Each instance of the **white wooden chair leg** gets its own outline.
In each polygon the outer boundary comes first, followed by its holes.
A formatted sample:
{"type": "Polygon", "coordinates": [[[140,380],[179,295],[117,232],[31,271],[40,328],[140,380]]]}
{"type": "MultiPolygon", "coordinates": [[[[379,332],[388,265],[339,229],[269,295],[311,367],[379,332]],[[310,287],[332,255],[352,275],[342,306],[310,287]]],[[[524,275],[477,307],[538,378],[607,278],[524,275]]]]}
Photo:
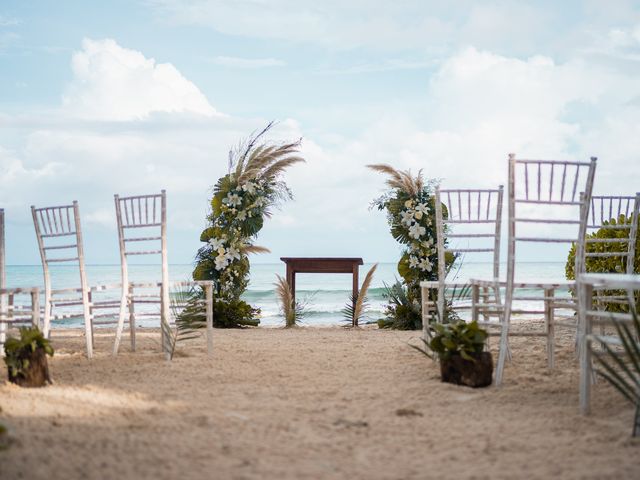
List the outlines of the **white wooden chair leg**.
{"type": "Polygon", "coordinates": [[[83,297],[83,312],[85,327],[85,331],[87,355],[90,360],[93,356],[93,340],[92,319],[91,310],[90,312],[88,296],[85,290],[82,295],[83,297]]]}
{"type": "MultiPolygon", "coordinates": [[[[480,300],[479,287],[478,285],[471,285],[472,293],[471,317],[471,320],[477,322],[479,318],[478,311],[478,304],[480,300]]],[[[483,303],[486,304],[486,295],[483,303]]]]}
{"type": "MultiPolygon", "coordinates": [[[[485,305],[489,303],[489,290],[487,287],[483,287],[483,302],[485,305]]],[[[486,313],[483,313],[483,320],[485,321],[489,321],[489,317],[486,313]]]]}
{"type": "Polygon", "coordinates": [[[43,333],[46,339],[50,339],[52,310],[50,294],[48,297],[45,291],[44,313],[43,326],[43,333]]]}
{"type": "Polygon", "coordinates": [[[544,289],[545,302],[544,300],[545,308],[545,323],[546,339],[547,355],[548,367],[550,370],[554,369],[555,359],[555,340],[554,317],[553,300],[555,289],[544,289]]]}
{"type": "Polygon", "coordinates": [[[500,386],[502,382],[503,373],[506,359],[510,355],[508,341],[508,324],[502,324],[499,349],[499,351],[496,371],[495,384],[496,386],[500,386]]]}
{"type": "Polygon", "coordinates": [[[129,284],[129,299],[128,303],[129,309],[129,326],[131,347],[131,351],[135,353],[136,347],[136,330],[135,311],[135,307],[133,299],[134,292],[133,291],[133,286],[129,284]]]}
{"type": "Polygon", "coordinates": [[[578,328],[580,332],[580,376],[579,380],[580,384],[580,413],[587,416],[590,412],[590,400],[591,394],[592,372],[591,343],[589,337],[591,333],[591,321],[587,313],[592,304],[592,290],[589,285],[584,285],[579,290],[578,294],[581,296],[579,300],[579,324],[578,328]]]}
{"type": "Polygon", "coordinates": [[[122,295],[121,299],[119,316],[114,345],[113,352],[114,356],[118,354],[119,347],[124,327],[124,322],[127,309],[128,300],[128,286],[124,285],[122,287],[122,295]]]}
{"type": "Polygon", "coordinates": [[[443,287],[439,286],[437,293],[437,307],[438,311],[437,312],[438,323],[444,323],[445,319],[445,293],[443,287]]]}

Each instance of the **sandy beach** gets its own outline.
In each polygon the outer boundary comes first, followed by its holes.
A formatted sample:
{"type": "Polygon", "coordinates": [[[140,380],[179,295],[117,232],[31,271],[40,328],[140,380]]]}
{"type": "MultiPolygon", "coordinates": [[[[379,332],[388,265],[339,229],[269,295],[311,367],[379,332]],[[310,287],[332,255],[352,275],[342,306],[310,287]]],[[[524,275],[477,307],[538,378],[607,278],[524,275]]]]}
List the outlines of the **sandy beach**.
{"type": "Polygon", "coordinates": [[[12,446],[0,454],[0,479],[52,479],[353,478],[633,478],[639,473],[638,439],[630,439],[632,407],[602,381],[595,389],[592,417],[581,417],[578,412],[578,371],[569,334],[559,337],[556,371],[546,371],[543,340],[518,338],[512,341],[515,360],[507,367],[504,387],[475,390],[440,383],[437,365],[406,346],[408,341],[417,341],[418,332],[331,328],[261,329],[215,331],[215,356],[207,358],[204,339],[184,344],[174,362],[166,363],[159,352],[157,331],[145,330],[138,337],[139,351],[130,354],[127,347],[117,359],[108,355],[112,335],[107,330],[96,334],[98,357],[91,361],[84,358],[82,336],[76,331],[53,331],[56,355],[50,362],[55,385],[41,389],[22,389],[7,382],[4,367],[0,379],[0,420],[11,430],[12,446]]]}

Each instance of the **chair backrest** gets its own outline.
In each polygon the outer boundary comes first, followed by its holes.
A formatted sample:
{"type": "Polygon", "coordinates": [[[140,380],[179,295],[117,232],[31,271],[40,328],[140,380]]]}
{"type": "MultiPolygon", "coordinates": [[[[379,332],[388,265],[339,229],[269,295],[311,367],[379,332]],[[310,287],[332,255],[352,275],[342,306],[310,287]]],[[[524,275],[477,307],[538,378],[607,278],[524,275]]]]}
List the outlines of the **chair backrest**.
{"type": "MultiPolygon", "coordinates": [[[[610,236],[601,235],[597,238],[585,238],[585,258],[595,258],[599,257],[606,258],[618,258],[621,268],[620,273],[626,273],[631,274],[635,273],[634,263],[638,226],[638,217],[640,206],[640,192],[633,196],[592,196],[587,223],[587,233],[596,232],[606,225],[606,231],[612,231],[610,236]],[[617,238],[615,231],[628,230],[627,238],[617,238]],[[624,222],[620,223],[621,216],[624,216],[624,222]],[[606,245],[606,249],[597,247],[606,245]]],[[[589,271],[598,272],[591,268],[589,271]]]]}
{"type": "Polygon", "coordinates": [[[584,271],[584,240],[586,233],[587,217],[591,200],[597,158],[593,157],[589,162],[542,160],[530,160],[516,159],[515,154],[509,154],[508,256],[508,273],[507,280],[513,281],[516,243],[521,242],[550,243],[576,243],[576,275],[584,271]],[[535,236],[519,236],[516,232],[518,225],[523,226],[537,224],[535,236]],[[554,234],[549,234],[544,228],[553,228],[554,234]],[[554,233],[558,230],[562,231],[560,236],[554,233]]]}
{"type": "Polygon", "coordinates": [[[45,287],[45,299],[50,299],[51,290],[50,264],[55,263],[77,263],[79,268],[80,282],[83,293],[88,292],[88,287],[84,259],[83,243],[78,202],[74,200],[71,205],[36,208],[35,205],[31,207],[32,215],[42,263],[45,287]]]}
{"type": "Polygon", "coordinates": [[[446,275],[445,258],[447,253],[486,253],[492,255],[493,267],[493,278],[497,279],[499,275],[501,224],[503,196],[503,186],[499,185],[498,189],[442,189],[438,186],[435,191],[438,262],[438,278],[440,283],[444,283],[446,275]],[[458,239],[466,239],[479,243],[477,247],[457,247],[454,243],[458,239]],[[464,226],[464,232],[448,231],[451,226],[464,226]],[[449,240],[449,245],[445,247],[445,240],[449,240]],[[446,209],[446,216],[443,209],[443,204],[446,209]]]}
{"type": "Polygon", "coordinates": [[[128,260],[129,256],[159,255],[161,259],[162,273],[162,300],[167,309],[169,299],[168,290],[168,283],[169,282],[167,252],[166,217],[166,193],[163,189],[159,194],[142,195],[122,197],[114,194],[118,231],[122,274],[123,288],[129,283],[128,260]],[[134,245],[144,245],[143,249],[135,248],[134,245]],[[144,232],[141,234],[131,234],[127,232],[144,232]]]}

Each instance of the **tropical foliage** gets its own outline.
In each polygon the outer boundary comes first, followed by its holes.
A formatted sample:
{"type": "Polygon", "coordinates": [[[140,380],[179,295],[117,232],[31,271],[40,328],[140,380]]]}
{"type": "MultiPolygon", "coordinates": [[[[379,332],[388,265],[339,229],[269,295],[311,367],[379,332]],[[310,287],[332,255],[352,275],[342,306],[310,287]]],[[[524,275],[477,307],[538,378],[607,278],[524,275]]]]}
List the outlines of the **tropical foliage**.
{"type": "Polygon", "coordinates": [[[411,346],[430,357],[436,356],[442,360],[447,360],[456,355],[460,355],[464,360],[475,361],[476,357],[483,351],[488,334],[484,329],[480,328],[476,321],[468,323],[462,320],[458,320],[447,324],[435,323],[429,327],[431,331],[430,341],[423,340],[426,348],[423,350],[413,345],[411,346]]]}
{"type": "Polygon", "coordinates": [[[214,296],[217,300],[214,310],[216,327],[233,327],[257,324],[256,316],[259,312],[239,298],[247,287],[249,280],[250,263],[247,254],[266,252],[267,248],[256,246],[254,242],[263,226],[265,218],[270,217],[273,209],[283,201],[292,198],[291,192],[281,177],[287,168],[304,160],[298,153],[301,141],[278,144],[264,142],[264,135],[274,126],[272,121],[261,131],[251,136],[237,148],[229,152],[229,172],[217,181],[214,188],[207,228],[202,232],[200,240],[206,244],[198,251],[193,276],[194,280],[214,280],[214,296]]]}
{"type": "Polygon", "coordinates": [[[376,262],[371,268],[366,275],[358,294],[350,296],[349,302],[347,303],[342,311],[344,319],[349,322],[351,326],[358,326],[360,320],[364,318],[368,310],[367,293],[373,279],[373,277],[378,265],[376,262]]]}
{"type": "Polygon", "coordinates": [[[11,337],[7,338],[4,346],[5,352],[5,356],[4,360],[12,377],[18,377],[22,375],[26,372],[30,365],[29,354],[34,352],[38,349],[42,349],[44,353],[50,356],[54,356],[54,350],[50,343],[37,327],[19,327],[20,338],[11,337]]]}
{"type": "Polygon", "coordinates": [[[390,286],[385,283],[384,286],[385,291],[383,295],[388,302],[385,308],[385,318],[378,320],[378,328],[388,328],[402,330],[412,330],[421,328],[422,322],[420,304],[410,300],[408,296],[408,289],[402,282],[397,281],[390,286]]]}
{"type": "MultiPolygon", "coordinates": [[[[640,319],[630,297],[632,320],[631,328],[623,322],[612,319],[618,336],[622,344],[622,349],[625,355],[621,356],[619,351],[613,347],[603,338],[601,343],[607,355],[593,355],[598,365],[596,372],[604,378],[626,398],[635,405],[636,409],[632,436],[640,436],[640,344],[638,340],[640,333],[640,319]]],[[[597,335],[595,341],[599,340],[597,335]]]]}
{"type": "MultiPolygon", "coordinates": [[[[405,288],[403,294],[413,307],[406,309],[404,303],[397,303],[388,311],[393,316],[398,307],[403,318],[391,322],[389,326],[396,328],[421,328],[420,301],[420,281],[437,280],[437,260],[435,212],[435,202],[432,193],[433,181],[425,182],[420,171],[415,177],[410,171],[401,171],[385,164],[376,164],[367,166],[375,171],[386,175],[388,191],[373,202],[372,206],[386,212],[388,222],[392,236],[402,245],[401,257],[398,263],[398,272],[403,280],[405,288]]],[[[451,257],[446,259],[448,267],[455,258],[451,257]]]]}

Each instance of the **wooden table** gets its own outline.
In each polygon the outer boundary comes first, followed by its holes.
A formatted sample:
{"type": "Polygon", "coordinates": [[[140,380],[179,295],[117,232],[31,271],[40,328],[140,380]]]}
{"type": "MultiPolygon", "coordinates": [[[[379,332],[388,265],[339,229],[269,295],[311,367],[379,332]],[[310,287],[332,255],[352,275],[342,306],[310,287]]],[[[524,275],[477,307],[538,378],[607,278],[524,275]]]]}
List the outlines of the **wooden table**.
{"type": "Polygon", "coordinates": [[[352,287],[353,297],[356,298],[359,288],[359,266],[363,264],[362,258],[345,258],[301,257],[281,257],[281,259],[286,265],[286,279],[292,291],[293,298],[295,303],[295,279],[296,273],[348,273],[352,274],[352,287]]]}

